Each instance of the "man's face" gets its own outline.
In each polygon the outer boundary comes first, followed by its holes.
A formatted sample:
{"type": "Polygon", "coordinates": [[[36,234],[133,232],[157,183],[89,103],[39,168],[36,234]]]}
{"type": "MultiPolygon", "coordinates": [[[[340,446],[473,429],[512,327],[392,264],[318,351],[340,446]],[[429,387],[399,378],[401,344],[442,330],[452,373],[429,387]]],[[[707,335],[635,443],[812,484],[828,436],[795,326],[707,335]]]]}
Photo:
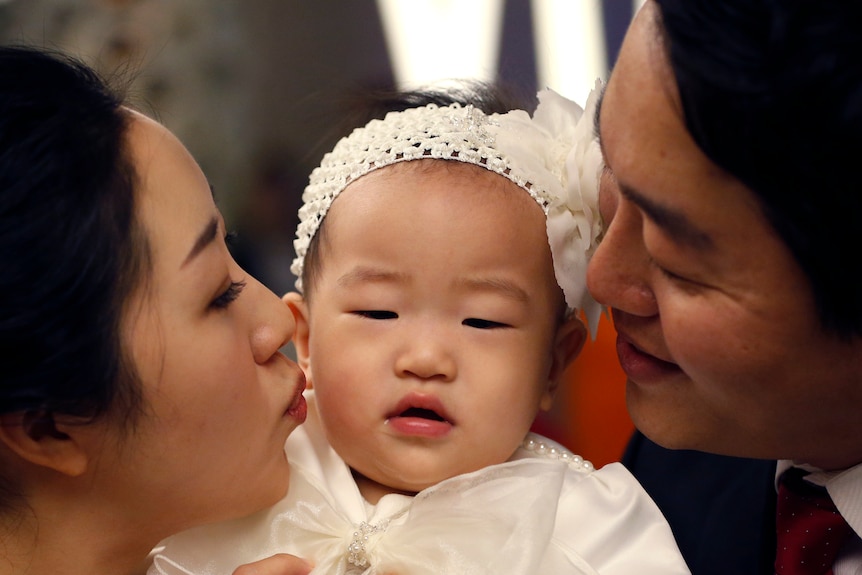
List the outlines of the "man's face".
{"type": "Polygon", "coordinates": [[[862,424],[858,414],[862,405],[862,344],[844,342],[822,330],[808,279],[763,214],[756,197],[742,183],[707,159],[687,132],[675,84],[661,36],[657,5],[649,1],[632,23],[604,96],[599,123],[603,151],[607,166],[600,187],[601,213],[610,226],[589,268],[588,285],[598,300],[611,307],[618,334],[618,355],[628,377],[627,404],[635,424],[655,441],[668,447],[697,449],[740,456],[798,459],[823,467],[844,467],[862,460],[862,424]]]}

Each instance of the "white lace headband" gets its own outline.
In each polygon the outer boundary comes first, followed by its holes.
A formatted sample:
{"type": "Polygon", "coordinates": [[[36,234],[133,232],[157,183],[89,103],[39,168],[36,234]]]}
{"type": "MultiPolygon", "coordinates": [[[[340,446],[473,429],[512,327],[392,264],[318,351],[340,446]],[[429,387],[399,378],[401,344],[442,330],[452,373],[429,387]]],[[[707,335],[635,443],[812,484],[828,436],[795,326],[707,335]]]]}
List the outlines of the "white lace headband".
{"type": "Polygon", "coordinates": [[[553,258],[556,280],[563,290],[568,308],[583,310],[594,336],[601,307],[586,290],[586,270],[588,261],[595,249],[602,228],[598,211],[598,181],[602,165],[601,155],[593,130],[593,116],[600,86],[599,81],[587,100],[586,109],[550,90],[538,92],[539,104],[532,117],[523,110],[487,115],[472,106],[439,107],[434,104],[387,114],[383,120],[373,120],[339,141],[312,173],[304,192],[294,244],[296,255],[290,270],[297,277],[296,288],[302,292],[301,276],[308,247],[335,198],[352,182],[371,171],[400,162],[422,159],[438,159],[460,161],[483,167],[511,180],[534,198],[547,215],[547,232],[553,258]]]}

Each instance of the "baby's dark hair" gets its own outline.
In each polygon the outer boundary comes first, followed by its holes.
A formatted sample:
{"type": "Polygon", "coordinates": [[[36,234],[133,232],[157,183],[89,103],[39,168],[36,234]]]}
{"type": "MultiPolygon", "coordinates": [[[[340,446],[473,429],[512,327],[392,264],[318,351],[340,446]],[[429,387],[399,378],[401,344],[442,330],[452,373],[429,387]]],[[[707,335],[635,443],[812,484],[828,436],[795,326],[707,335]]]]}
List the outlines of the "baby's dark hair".
{"type": "MultiPolygon", "coordinates": [[[[464,106],[471,105],[486,114],[503,113],[516,109],[532,110],[535,106],[535,96],[527,97],[519,93],[513,88],[475,80],[460,80],[447,85],[445,89],[432,88],[403,91],[378,91],[368,92],[357,98],[347,115],[350,119],[343,131],[346,135],[355,128],[363,126],[375,119],[382,119],[390,112],[399,112],[432,104],[442,107],[457,104],[464,106]]],[[[314,284],[321,271],[321,245],[326,243],[326,227],[324,218],[310,243],[305,257],[301,280],[305,298],[311,300],[314,284]]]]}
{"type": "Polygon", "coordinates": [[[751,188],[768,220],[791,251],[811,283],[823,326],[844,337],[862,336],[862,276],[856,272],[862,225],[862,195],[857,168],[862,142],[862,3],[836,0],[657,0],[660,10],[658,25],[663,35],[682,102],[687,128],[707,157],[751,188]]]}
{"type": "Polygon", "coordinates": [[[514,109],[534,110],[536,103],[535,93],[524,93],[511,86],[475,80],[457,80],[447,84],[445,88],[433,87],[399,91],[385,90],[368,91],[357,95],[346,106],[345,122],[341,129],[343,135],[349,134],[352,129],[363,126],[374,119],[383,119],[387,113],[401,111],[433,104],[444,107],[457,103],[463,106],[472,105],[486,114],[505,113],[514,109]]]}

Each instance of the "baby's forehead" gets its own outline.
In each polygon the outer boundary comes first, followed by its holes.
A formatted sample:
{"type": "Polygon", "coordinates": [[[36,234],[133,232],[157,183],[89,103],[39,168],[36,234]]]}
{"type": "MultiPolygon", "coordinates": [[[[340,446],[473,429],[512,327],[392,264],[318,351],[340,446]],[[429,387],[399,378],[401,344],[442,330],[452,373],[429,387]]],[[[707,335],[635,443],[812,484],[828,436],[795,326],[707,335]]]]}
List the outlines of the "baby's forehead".
{"type": "Polygon", "coordinates": [[[467,178],[472,177],[478,178],[491,177],[501,180],[508,181],[506,178],[476,163],[460,161],[453,159],[428,158],[416,160],[398,162],[377,169],[369,173],[396,174],[414,173],[420,175],[438,174],[442,172],[454,174],[467,178]]]}

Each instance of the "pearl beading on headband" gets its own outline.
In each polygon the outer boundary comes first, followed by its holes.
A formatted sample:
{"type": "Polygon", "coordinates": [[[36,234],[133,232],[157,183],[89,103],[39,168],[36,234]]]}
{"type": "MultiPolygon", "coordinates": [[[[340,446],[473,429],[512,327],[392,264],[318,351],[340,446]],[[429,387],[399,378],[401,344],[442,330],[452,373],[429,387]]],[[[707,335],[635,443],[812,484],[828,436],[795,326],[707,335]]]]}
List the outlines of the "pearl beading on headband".
{"type": "Polygon", "coordinates": [[[600,82],[587,100],[587,110],[547,89],[539,93],[539,106],[532,117],[523,110],[487,115],[471,105],[439,107],[435,104],[388,113],[382,120],[374,120],[341,139],[313,172],[304,193],[294,245],[296,254],[290,269],[297,278],[296,287],[301,293],[304,262],[310,244],[336,197],[352,182],[370,172],[396,163],[424,159],[436,159],[468,163],[487,169],[508,179],[526,191],[544,211],[547,219],[547,234],[554,262],[555,276],[565,295],[566,303],[570,310],[583,310],[594,336],[601,307],[586,291],[586,265],[597,245],[602,228],[597,207],[601,154],[591,125],[599,86],[600,82]]]}
{"type": "Polygon", "coordinates": [[[387,114],[383,120],[374,120],[339,141],[333,150],[324,156],[320,166],[313,171],[303,195],[304,204],[299,211],[300,222],[294,243],[296,255],[290,270],[298,277],[297,288],[301,290],[301,276],[308,247],[335,198],[352,182],[371,171],[397,163],[421,159],[438,159],[464,162],[482,167],[509,179],[524,189],[546,210],[552,199],[531,183],[527,177],[494,147],[496,137],[487,130],[499,124],[471,105],[463,107],[455,103],[445,108],[432,104],[426,106],[387,114]]]}

